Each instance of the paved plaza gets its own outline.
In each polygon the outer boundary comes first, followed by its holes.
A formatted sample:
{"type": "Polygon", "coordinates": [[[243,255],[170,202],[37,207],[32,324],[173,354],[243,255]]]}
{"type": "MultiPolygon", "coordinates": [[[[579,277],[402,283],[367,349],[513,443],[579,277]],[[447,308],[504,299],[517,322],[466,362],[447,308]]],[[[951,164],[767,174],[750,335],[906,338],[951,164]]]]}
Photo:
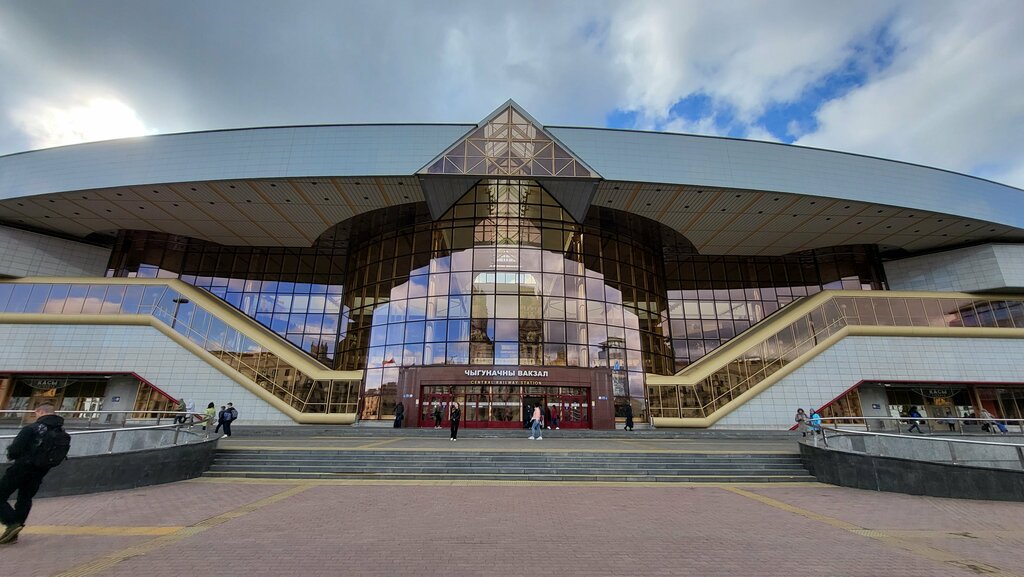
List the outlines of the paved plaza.
{"type": "Polygon", "coordinates": [[[258,577],[340,575],[547,575],[588,576],[605,575],[792,576],[797,575],[890,576],[1024,575],[1024,504],[952,500],[862,491],[816,484],[722,485],[607,484],[484,482],[301,481],[202,479],[125,491],[39,500],[18,543],[0,548],[0,575],[7,577],[66,576],[156,576],[205,575],[258,577]]]}

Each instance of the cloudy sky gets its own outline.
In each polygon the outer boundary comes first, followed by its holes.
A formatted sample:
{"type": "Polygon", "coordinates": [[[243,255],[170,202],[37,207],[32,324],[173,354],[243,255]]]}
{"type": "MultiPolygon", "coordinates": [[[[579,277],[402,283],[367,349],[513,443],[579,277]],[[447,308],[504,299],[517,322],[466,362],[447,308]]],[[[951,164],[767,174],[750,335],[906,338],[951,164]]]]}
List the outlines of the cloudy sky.
{"type": "Polygon", "coordinates": [[[511,97],[544,124],[602,126],[754,138],[855,152],[951,169],[1024,187],[1024,8],[1022,0],[807,1],[492,1],[189,0],[0,0],[0,154],[77,142],[143,134],[268,125],[387,122],[476,122],[511,97]]]}

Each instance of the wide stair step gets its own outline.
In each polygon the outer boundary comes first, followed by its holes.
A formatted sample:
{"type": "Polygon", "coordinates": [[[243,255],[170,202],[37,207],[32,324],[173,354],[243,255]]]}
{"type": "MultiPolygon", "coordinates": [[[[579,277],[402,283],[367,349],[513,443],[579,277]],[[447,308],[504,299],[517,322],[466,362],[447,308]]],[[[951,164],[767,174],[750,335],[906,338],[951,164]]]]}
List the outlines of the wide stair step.
{"type": "Polygon", "coordinates": [[[743,483],[813,481],[796,454],[784,453],[773,454],[751,453],[649,453],[546,451],[391,451],[260,449],[256,450],[219,450],[212,466],[205,476],[287,479],[460,480],[652,482],[739,482],[743,483]]]}

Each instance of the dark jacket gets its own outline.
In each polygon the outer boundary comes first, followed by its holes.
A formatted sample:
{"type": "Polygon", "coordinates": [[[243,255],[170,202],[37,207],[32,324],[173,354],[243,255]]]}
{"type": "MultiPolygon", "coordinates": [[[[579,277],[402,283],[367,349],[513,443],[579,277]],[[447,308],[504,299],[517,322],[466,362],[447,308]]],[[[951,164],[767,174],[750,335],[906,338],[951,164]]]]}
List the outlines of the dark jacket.
{"type": "Polygon", "coordinates": [[[395,411],[394,413],[396,417],[402,417],[404,414],[404,404],[400,402],[396,405],[395,411]]]}
{"type": "Polygon", "coordinates": [[[453,423],[459,423],[461,416],[461,412],[459,408],[452,408],[450,416],[450,421],[453,423]]]}
{"type": "Polygon", "coordinates": [[[226,409],[220,411],[218,415],[218,422],[221,423],[230,422],[230,415],[226,409]]]}
{"type": "Polygon", "coordinates": [[[8,459],[19,463],[24,463],[31,456],[34,449],[44,431],[40,425],[51,428],[62,427],[64,422],[64,418],[56,415],[44,415],[35,422],[22,428],[14,440],[7,448],[7,455],[8,459]]]}

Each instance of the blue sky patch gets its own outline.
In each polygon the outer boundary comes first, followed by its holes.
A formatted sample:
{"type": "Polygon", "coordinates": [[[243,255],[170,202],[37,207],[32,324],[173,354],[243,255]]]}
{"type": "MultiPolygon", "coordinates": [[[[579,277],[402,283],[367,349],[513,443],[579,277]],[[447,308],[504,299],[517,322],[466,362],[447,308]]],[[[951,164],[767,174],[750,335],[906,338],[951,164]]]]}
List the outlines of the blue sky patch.
{"type": "MultiPolygon", "coordinates": [[[[806,87],[795,101],[767,103],[764,113],[749,125],[737,121],[734,108],[727,103],[715,100],[711,95],[703,92],[690,93],[671,106],[665,119],[656,121],[654,130],[664,130],[669,123],[676,119],[683,119],[694,123],[711,118],[717,133],[734,137],[745,137],[752,126],[760,126],[780,141],[790,143],[806,133],[814,132],[818,127],[816,113],[823,104],[843,96],[868,82],[870,77],[891,66],[898,50],[898,40],[891,31],[891,20],[887,20],[851,48],[850,55],[840,66],[806,87]],[[791,132],[793,125],[797,130],[791,132]]],[[[636,128],[641,116],[638,112],[616,109],[606,116],[606,126],[613,128],[636,128]]]]}

